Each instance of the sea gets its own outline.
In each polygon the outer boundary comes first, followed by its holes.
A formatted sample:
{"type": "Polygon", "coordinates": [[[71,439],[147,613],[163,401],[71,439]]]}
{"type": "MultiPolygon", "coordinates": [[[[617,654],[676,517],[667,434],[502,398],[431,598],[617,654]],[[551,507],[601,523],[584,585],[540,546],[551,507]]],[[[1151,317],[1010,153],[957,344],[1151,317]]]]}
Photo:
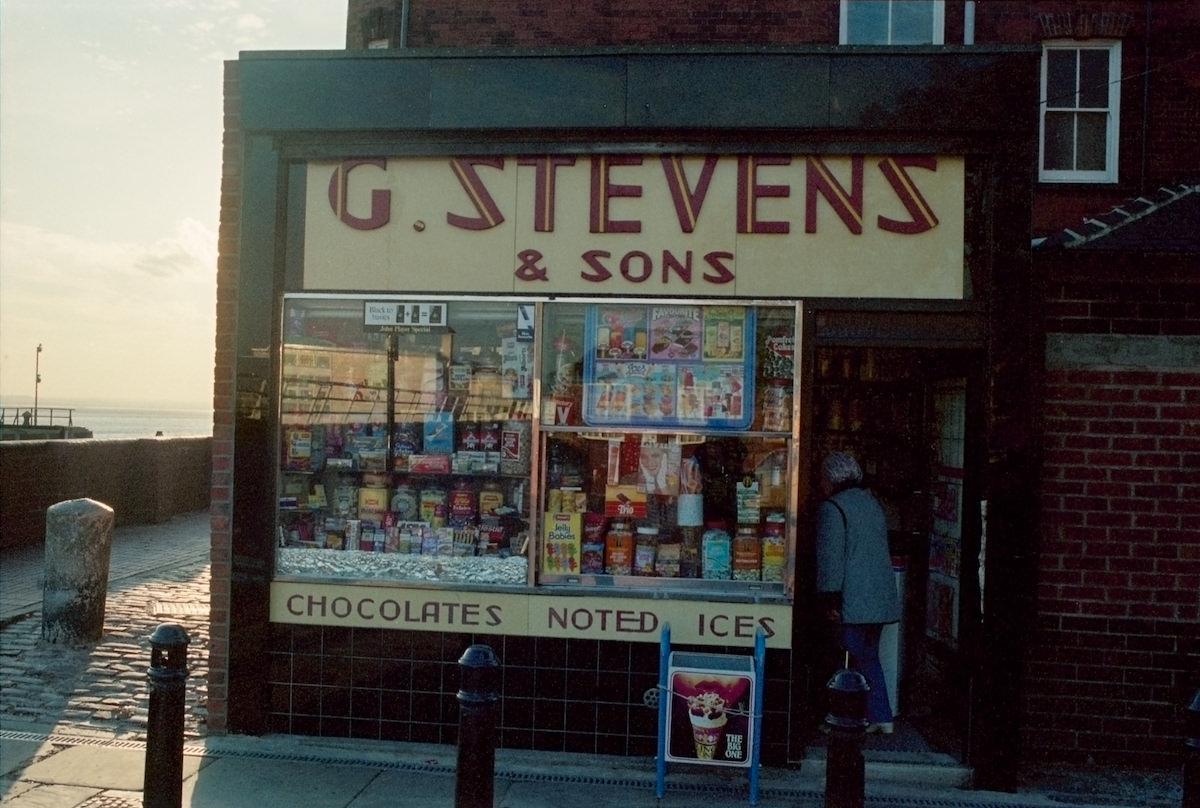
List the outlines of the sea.
{"type": "Polygon", "coordinates": [[[164,437],[208,437],[212,435],[212,409],[162,406],[156,407],[130,407],[107,405],[103,406],[74,406],[73,424],[91,430],[94,439],[124,439],[151,438],[160,434],[164,437]]]}

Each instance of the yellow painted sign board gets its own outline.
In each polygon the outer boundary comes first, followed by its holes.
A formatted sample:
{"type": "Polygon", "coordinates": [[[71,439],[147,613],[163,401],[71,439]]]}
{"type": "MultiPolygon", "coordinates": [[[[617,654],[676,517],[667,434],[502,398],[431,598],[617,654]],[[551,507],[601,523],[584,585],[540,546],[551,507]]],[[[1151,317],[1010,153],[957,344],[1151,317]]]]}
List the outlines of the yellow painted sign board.
{"type": "Polygon", "coordinates": [[[964,163],[962,157],[922,155],[591,155],[377,158],[307,164],[303,286],[311,290],[347,291],[364,289],[438,293],[573,294],[666,297],[849,297],[961,299],[964,293],[964,163]]]}
{"type": "Polygon", "coordinates": [[[489,635],[530,636],[645,642],[658,642],[663,626],[670,624],[674,643],[716,646],[750,645],[761,627],[769,649],[790,647],[792,606],[784,602],[753,603],[563,594],[543,590],[527,592],[461,591],[379,585],[276,581],[271,584],[270,620],[279,623],[471,633],[489,635]]]}

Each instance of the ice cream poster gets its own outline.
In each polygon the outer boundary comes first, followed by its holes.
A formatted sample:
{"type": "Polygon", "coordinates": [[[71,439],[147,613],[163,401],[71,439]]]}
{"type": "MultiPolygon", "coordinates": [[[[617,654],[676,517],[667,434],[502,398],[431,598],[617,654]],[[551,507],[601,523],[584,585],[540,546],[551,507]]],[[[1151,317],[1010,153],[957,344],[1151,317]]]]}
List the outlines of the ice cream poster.
{"type": "Polygon", "coordinates": [[[751,749],[754,722],[753,713],[755,678],[751,669],[744,672],[672,668],[669,673],[670,702],[668,716],[667,761],[733,766],[749,766],[752,760],[751,749]]]}

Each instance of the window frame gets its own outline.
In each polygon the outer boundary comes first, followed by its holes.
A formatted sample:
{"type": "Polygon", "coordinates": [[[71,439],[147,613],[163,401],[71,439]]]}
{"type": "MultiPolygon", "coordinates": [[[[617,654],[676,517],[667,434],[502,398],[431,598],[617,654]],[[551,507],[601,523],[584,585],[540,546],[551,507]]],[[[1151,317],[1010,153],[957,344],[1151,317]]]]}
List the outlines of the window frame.
{"type": "MultiPolygon", "coordinates": [[[[840,0],[839,21],[839,45],[874,45],[897,46],[892,41],[893,13],[897,0],[881,0],[888,3],[888,33],[886,42],[862,42],[850,41],[848,37],[849,7],[852,3],[862,0],[840,0]]],[[[932,6],[933,16],[932,22],[931,39],[928,43],[912,43],[916,45],[945,45],[945,0],[923,0],[926,4],[932,6]]],[[[902,0],[906,2],[915,2],[919,0],[902,0]]]]}
{"type": "MultiPolygon", "coordinates": [[[[1063,39],[1043,42],[1043,51],[1040,70],[1038,152],[1038,181],[1046,183],[1115,183],[1118,179],[1119,134],[1120,128],[1120,90],[1121,40],[1087,40],[1063,39]],[[1048,114],[1066,112],[1075,115],[1086,112],[1095,113],[1102,108],[1080,106],[1076,103],[1069,106],[1051,106],[1047,88],[1050,52],[1068,50],[1075,52],[1078,66],[1078,52],[1086,50],[1106,50],[1108,54],[1108,101],[1104,111],[1107,116],[1105,127],[1105,167],[1099,170],[1085,169],[1047,169],[1046,164],[1046,123],[1048,114]]],[[[1072,145],[1074,158],[1077,163],[1079,139],[1077,128],[1072,145]]],[[[1076,96],[1079,91],[1077,66],[1076,96]]]]}

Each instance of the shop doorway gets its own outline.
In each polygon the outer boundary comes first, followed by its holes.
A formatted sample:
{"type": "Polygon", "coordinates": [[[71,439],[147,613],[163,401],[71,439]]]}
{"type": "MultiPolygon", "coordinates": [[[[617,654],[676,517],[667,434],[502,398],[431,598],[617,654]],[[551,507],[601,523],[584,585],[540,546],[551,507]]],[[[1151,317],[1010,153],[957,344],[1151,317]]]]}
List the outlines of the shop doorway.
{"type": "MultiPolygon", "coordinates": [[[[895,579],[904,611],[900,624],[885,631],[881,649],[890,700],[897,717],[893,736],[870,736],[866,750],[940,753],[961,762],[966,760],[971,683],[968,649],[978,593],[979,525],[975,436],[981,361],[973,352],[922,348],[822,347],[816,348],[809,394],[805,400],[811,428],[811,444],[803,470],[808,485],[801,492],[804,518],[799,559],[812,563],[811,516],[819,499],[817,480],[821,458],[833,450],[849,451],[861,461],[867,485],[876,493],[887,513],[895,579]]],[[[811,663],[809,703],[814,731],[825,714],[827,678],[842,663],[830,628],[814,608],[796,620],[802,627],[798,641],[811,663]]],[[[806,743],[822,746],[825,737],[815,731],[806,743]]],[[[799,597],[800,610],[816,602],[814,597],[799,597]]],[[[798,581],[812,588],[811,568],[798,581]]]]}

